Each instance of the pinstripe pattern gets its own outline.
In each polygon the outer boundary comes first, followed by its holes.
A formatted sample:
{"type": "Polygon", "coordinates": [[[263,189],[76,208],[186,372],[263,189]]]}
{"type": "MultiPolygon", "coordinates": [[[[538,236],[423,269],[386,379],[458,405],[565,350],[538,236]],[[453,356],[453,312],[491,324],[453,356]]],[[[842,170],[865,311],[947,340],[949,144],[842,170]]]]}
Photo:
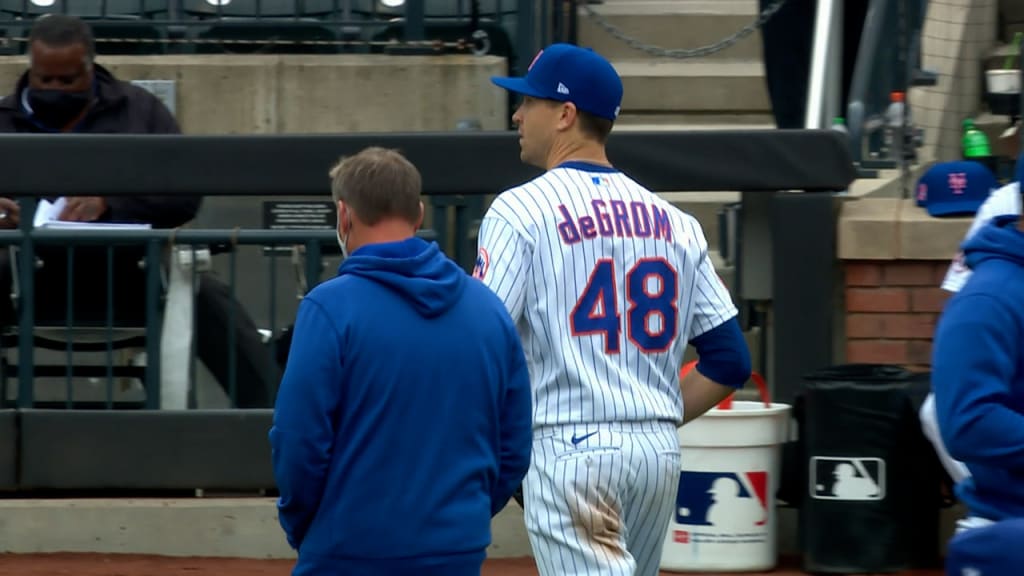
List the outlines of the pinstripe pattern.
{"type": "Polygon", "coordinates": [[[670,519],[679,476],[680,460],[675,424],[666,422],[603,424],[599,427],[555,426],[539,429],[534,439],[531,468],[524,484],[526,523],[541,576],[604,575],[652,576],[657,574],[667,525],[670,519]],[[574,435],[584,435],[597,431],[576,448],[569,439],[574,435]]]}
{"type": "Polygon", "coordinates": [[[522,337],[534,393],[535,438],[531,468],[524,484],[525,511],[533,549],[542,575],[656,575],[679,476],[679,454],[676,430],[684,410],[677,375],[688,341],[734,317],[737,311],[707,256],[707,243],[697,222],[619,172],[576,164],[553,169],[534,180],[498,195],[480,225],[476,276],[502,297],[522,337]]]}
{"type": "MultiPolygon", "coordinates": [[[[683,411],[677,376],[688,341],[736,316],[736,309],[707,257],[707,244],[699,223],[620,173],[587,172],[566,168],[557,168],[520,187],[506,191],[495,200],[482,222],[479,235],[480,259],[487,262],[477,275],[504,300],[521,333],[534,387],[534,425],[655,420],[679,421],[683,411]],[[629,307],[625,275],[641,258],[664,258],[676,272],[678,292],[674,307],[678,310],[677,336],[664,352],[645,353],[628,340],[625,313],[629,307]],[[575,218],[594,214],[593,201],[623,201],[627,207],[636,202],[667,214],[672,239],[608,236],[566,244],[559,235],[558,226],[564,219],[558,207],[563,206],[575,218]],[[617,354],[607,354],[604,335],[573,336],[568,319],[599,260],[608,257],[614,262],[616,306],[623,325],[617,354]]],[[[650,325],[659,330],[660,317],[649,318],[650,325]]]]}

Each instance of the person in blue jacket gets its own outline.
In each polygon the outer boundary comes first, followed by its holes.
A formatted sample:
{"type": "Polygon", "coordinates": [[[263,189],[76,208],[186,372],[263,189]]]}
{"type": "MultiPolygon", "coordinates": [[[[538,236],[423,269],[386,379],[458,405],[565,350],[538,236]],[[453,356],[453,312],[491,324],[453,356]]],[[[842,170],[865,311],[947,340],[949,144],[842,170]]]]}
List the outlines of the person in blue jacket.
{"type": "Polygon", "coordinates": [[[370,148],[343,160],[331,171],[333,197],[338,206],[338,237],[344,258],[336,277],[315,287],[300,304],[288,361],[278,394],[270,437],[274,472],[279,492],[279,520],[290,545],[299,551],[294,575],[358,575],[479,576],[490,539],[490,518],[502,510],[527,472],[532,440],[532,394],[521,341],[501,300],[445,256],[436,245],[414,236],[423,219],[420,172],[397,151],[370,148]]]}
{"type": "Polygon", "coordinates": [[[1021,574],[1024,563],[1024,549],[1021,545],[1024,540],[1024,519],[1013,519],[993,523],[979,528],[958,533],[950,540],[945,565],[945,575],[950,576],[1016,576],[1021,574]]]}
{"type": "Polygon", "coordinates": [[[939,428],[944,442],[953,457],[965,463],[972,475],[956,486],[957,494],[968,508],[969,516],[960,522],[961,530],[1009,519],[1024,518],[1024,224],[1018,215],[996,217],[963,244],[965,260],[972,273],[966,284],[947,304],[939,321],[934,341],[932,374],[939,428]]]}

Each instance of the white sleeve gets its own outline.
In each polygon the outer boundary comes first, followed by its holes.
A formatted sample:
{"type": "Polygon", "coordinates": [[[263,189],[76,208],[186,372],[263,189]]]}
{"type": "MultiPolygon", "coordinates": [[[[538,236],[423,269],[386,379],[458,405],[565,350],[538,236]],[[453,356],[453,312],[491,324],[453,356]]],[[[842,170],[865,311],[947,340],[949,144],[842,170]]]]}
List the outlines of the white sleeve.
{"type": "MultiPolygon", "coordinates": [[[[993,218],[1004,215],[1021,213],[1020,189],[1018,183],[1013,183],[992,192],[979,209],[968,231],[965,235],[964,241],[970,238],[981,228],[990,222],[993,218]]],[[[971,274],[971,270],[965,265],[963,252],[958,251],[949,267],[941,285],[942,289],[951,292],[958,292],[964,286],[971,274]]]]}
{"type": "Polygon", "coordinates": [[[492,210],[487,213],[481,223],[478,235],[478,252],[473,272],[473,276],[481,281],[503,301],[514,322],[518,322],[522,316],[525,303],[526,280],[532,259],[532,246],[522,234],[503,218],[494,214],[492,210]]]}
{"type": "Polygon", "coordinates": [[[700,247],[700,259],[696,268],[694,307],[694,314],[688,339],[691,340],[721,325],[737,315],[738,311],[726,287],[717,273],[708,253],[707,244],[701,235],[701,231],[698,227],[697,231],[700,247]]]}

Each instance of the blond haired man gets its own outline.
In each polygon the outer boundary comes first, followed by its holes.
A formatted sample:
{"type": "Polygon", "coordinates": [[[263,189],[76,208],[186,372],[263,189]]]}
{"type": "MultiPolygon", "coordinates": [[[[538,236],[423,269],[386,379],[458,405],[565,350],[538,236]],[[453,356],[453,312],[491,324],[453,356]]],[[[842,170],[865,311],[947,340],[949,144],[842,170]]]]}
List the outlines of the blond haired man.
{"type": "Polygon", "coordinates": [[[336,277],[315,287],[300,305],[291,349],[270,432],[274,469],[280,491],[279,517],[289,543],[300,552],[295,574],[346,574],[478,576],[490,538],[490,519],[506,504],[527,470],[531,440],[529,380],[524,355],[513,325],[501,301],[440,252],[439,247],[414,236],[423,219],[420,173],[401,153],[371,147],[343,161],[332,170],[332,192],[338,208],[338,238],[345,258],[336,277]]]}

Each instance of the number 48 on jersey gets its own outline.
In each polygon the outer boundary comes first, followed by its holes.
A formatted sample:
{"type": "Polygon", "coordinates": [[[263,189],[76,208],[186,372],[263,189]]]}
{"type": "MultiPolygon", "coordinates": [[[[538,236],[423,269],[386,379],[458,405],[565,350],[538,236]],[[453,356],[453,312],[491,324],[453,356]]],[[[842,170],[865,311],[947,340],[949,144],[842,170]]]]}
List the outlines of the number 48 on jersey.
{"type": "MultiPolygon", "coordinates": [[[[626,300],[628,307],[625,313],[625,327],[627,340],[644,353],[658,353],[668,350],[676,336],[678,328],[678,316],[677,303],[678,279],[676,271],[665,258],[643,258],[625,273],[626,300]]],[[[604,337],[606,354],[620,353],[622,326],[620,312],[618,308],[616,266],[613,259],[599,259],[591,272],[588,282],[569,316],[572,336],[600,335],[604,337]]]]}

